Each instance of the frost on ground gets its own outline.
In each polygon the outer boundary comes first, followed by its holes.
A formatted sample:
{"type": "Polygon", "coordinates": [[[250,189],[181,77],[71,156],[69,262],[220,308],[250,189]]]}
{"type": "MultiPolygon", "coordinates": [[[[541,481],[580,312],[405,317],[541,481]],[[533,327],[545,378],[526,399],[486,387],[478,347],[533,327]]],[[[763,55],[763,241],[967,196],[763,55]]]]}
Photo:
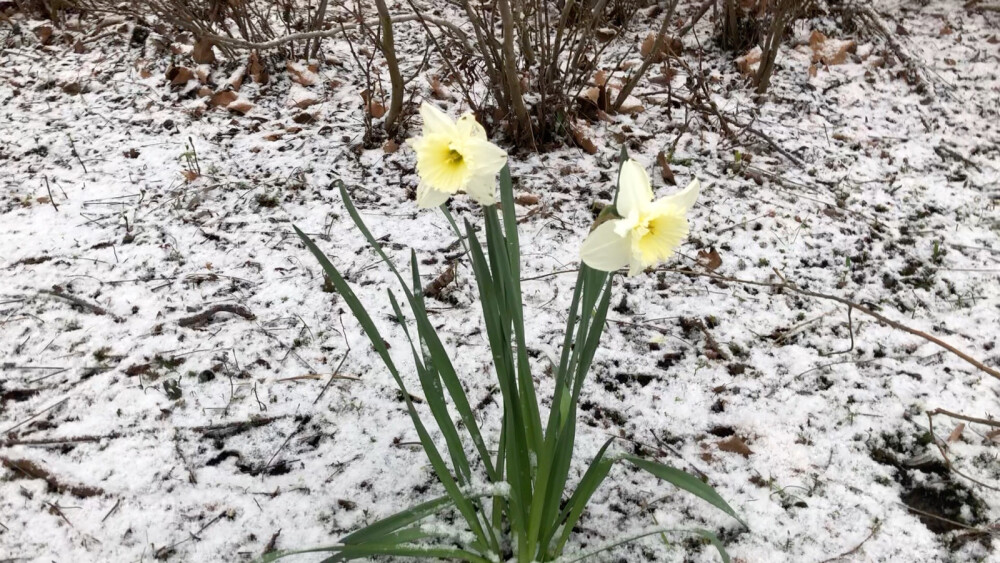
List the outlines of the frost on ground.
{"type": "MultiPolygon", "coordinates": [[[[666,270],[617,282],[614,311],[582,400],[578,472],[610,435],[618,445],[705,477],[749,523],[748,531],[706,505],[642,474],[617,468],[581,523],[573,550],[585,550],[627,531],[655,526],[712,528],[740,561],[997,561],[993,537],[1000,511],[1000,467],[990,427],[936,415],[931,436],[926,412],[939,408],[985,419],[996,410],[999,381],[923,339],[894,329],[830,300],[670,271],[689,268],[759,282],[790,282],[815,292],[842,296],[952,344],[995,369],[1000,365],[995,335],[1000,334],[1000,92],[1000,12],[966,12],[959,1],[930,3],[886,2],[877,7],[933,90],[920,92],[883,40],[863,35],[845,64],[812,67],[809,32],[850,39],[827,19],[812,21],[782,50],[770,94],[757,106],[730,58],[713,51],[707,22],[685,41],[692,64],[706,48],[702,66],[719,112],[732,117],[739,144],[654,84],[635,91],[645,110],[589,128],[596,155],[571,148],[510,158],[524,204],[519,211],[531,351],[542,396],[551,393],[546,370],[558,349],[580,244],[593,218],[593,203],[610,201],[617,152],[622,144],[652,172],[658,196],[677,189],[661,180],[656,158],[677,140],[671,168],[680,187],[696,176],[705,184],[682,255],[666,270]]],[[[370,227],[401,263],[414,247],[428,283],[461,254],[441,213],[416,211],[412,152],[362,148],[361,89],[349,55],[335,41],[312,86],[292,85],[283,72],[264,88],[247,80],[238,98],[253,105],[245,115],[210,108],[192,83],[171,87],[151,45],[129,47],[133,23],[88,44],[83,54],[63,46],[41,46],[24,21],[19,33],[0,23],[7,41],[0,53],[0,539],[0,559],[20,561],[250,561],[267,550],[322,545],[368,522],[440,493],[394,384],[290,227],[295,224],[315,237],[352,283],[396,351],[405,344],[384,295],[395,283],[353,227],[332,181],[345,181],[370,227]]],[[[432,309],[487,432],[498,429],[499,410],[471,272],[460,259],[455,278],[432,309]]],[[[623,561],[714,561],[712,549],[685,537],[654,537],[615,553],[623,561]]],[[[629,49],[655,22],[641,19],[616,49],[629,49]]],[[[398,40],[410,65],[422,57],[417,41],[398,40]]],[[[236,66],[198,67],[223,84],[236,66]]],[[[461,199],[452,211],[477,222],[477,210],[461,199]]],[[[683,96],[690,77],[681,71],[672,93],[683,96]]],[[[405,39],[422,32],[408,23],[397,32],[405,39]]],[[[434,102],[458,114],[457,99],[434,102]]],[[[417,95],[432,98],[425,81],[417,95]]]]}

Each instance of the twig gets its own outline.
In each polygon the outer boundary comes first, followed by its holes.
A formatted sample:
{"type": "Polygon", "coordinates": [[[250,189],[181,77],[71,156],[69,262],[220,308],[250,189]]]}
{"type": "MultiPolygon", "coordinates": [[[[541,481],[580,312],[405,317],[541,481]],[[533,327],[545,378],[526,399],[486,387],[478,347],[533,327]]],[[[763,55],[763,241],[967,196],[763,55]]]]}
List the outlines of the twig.
{"type": "Polygon", "coordinates": [[[71,147],[71,151],[73,155],[77,158],[83,169],[85,174],[89,173],[88,172],[81,156],[76,149],[75,144],[71,136],[69,134],[68,136],[71,147]]]}
{"type": "Polygon", "coordinates": [[[750,280],[745,280],[712,273],[683,269],[664,268],[663,271],[668,271],[685,275],[692,275],[706,277],[720,281],[789,290],[799,294],[816,298],[831,300],[845,305],[874,318],[880,322],[898,330],[920,337],[941,347],[969,363],[978,369],[1000,380],[1000,371],[989,367],[967,354],[937,337],[890,319],[859,304],[838,296],[825,294],[803,289],[786,280],[781,283],[765,282],[750,280]]]}
{"type": "Polygon", "coordinates": [[[317,396],[312,405],[316,405],[335,379],[338,379],[338,375],[341,368],[342,367],[351,351],[350,344],[346,334],[346,329],[343,324],[342,315],[339,316],[341,327],[347,349],[331,376],[329,380],[317,396]]]}
{"type": "Polygon", "coordinates": [[[858,11],[875,31],[884,38],[890,48],[896,56],[908,69],[922,91],[932,100],[936,97],[934,89],[925,76],[916,60],[910,56],[895,37],[888,29],[877,13],[869,6],[855,6],[858,11]]]}
{"type": "Polygon", "coordinates": [[[218,304],[192,316],[186,317],[178,320],[178,325],[182,327],[191,328],[195,328],[203,326],[211,321],[216,314],[224,312],[236,315],[248,320],[252,320],[256,318],[250,310],[242,306],[231,304],[218,304]]]}
{"type": "Polygon", "coordinates": [[[68,294],[64,292],[60,292],[48,290],[40,290],[38,294],[41,294],[63,299],[70,302],[79,307],[97,315],[104,315],[108,314],[107,310],[95,304],[90,303],[79,298],[68,294]]]}
{"type": "Polygon", "coordinates": [[[936,436],[934,431],[933,420],[934,412],[927,412],[929,424],[928,430],[930,434],[931,440],[935,445],[942,456],[949,470],[966,479],[974,483],[994,491],[1000,491],[1000,488],[984,483],[966,474],[954,467],[946,451],[945,446],[936,436]]]}
{"type": "Polygon", "coordinates": [[[881,522],[876,521],[872,527],[869,534],[856,546],[852,549],[837,556],[822,561],[819,563],[830,563],[844,558],[855,553],[881,529],[881,522]]]}
{"type": "Polygon", "coordinates": [[[61,400],[38,412],[27,419],[3,431],[2,434],[7,434],[29,422],[35,418],[56,407],[66,402],[71,397],[66,397],[61,400]]]}
{"type": "Polygon", "coordinates": [[[58,207],[55,202],[51,191],[47,176],[42,176],[45,183],[49,198],[49,202],[51,203],[57,213],[58,211],[58,207]]]}
{"type": "Polygon", "coordinates": [[[101,520],[102,524],[105,521],[117,510],[121,503],[121,498],[119,498],[116,502],[115,504],[101,520]]]}
{"type": "Polygon", "coordinates": [[[982,424],[996,428],[1000,428],[1000,421],[973,417],[968,416],[938,408],[928,413],[931,415],[942,415],[964,421],[982,424]]]}
{"type": "MultiPolygon", "coordinates": [[[[239,48],[262,50],[274,48],[295,41],[335,37],[343,34],[347,31],[356,29],[360,27],[378,27],[378,21],[361,24],[356,23],[342,25],[334,29],[296,33],[262,42],[252,42],[239,39],[211,34],[207,34],[203,36],[218,44],[239,48]]],[[[401,23],[422,20],[443,28],[447,28],[459,38],[467,52],[475,52],[469,43],[467,35],[455,24],[446,20],[423,14],[392,16],[391,23],[401,23]]]]}

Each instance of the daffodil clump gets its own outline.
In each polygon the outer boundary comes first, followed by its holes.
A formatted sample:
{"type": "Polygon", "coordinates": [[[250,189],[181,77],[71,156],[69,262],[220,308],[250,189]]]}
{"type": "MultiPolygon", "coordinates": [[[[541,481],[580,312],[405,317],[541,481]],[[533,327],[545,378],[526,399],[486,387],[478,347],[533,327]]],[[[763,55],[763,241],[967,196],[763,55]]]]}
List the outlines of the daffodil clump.
{"type": "Polygon", "coordinates": [[[670,258],[690,231],[686,215],[698,196],[698,181],[674,195],[655,200],[647,173],[636,161],[622,159],[616,201],[581,244],[581,263],[573,293],[558,367],[553,370],[551,406],[545,414],[538,398],[529,360],[520,284],[520,252],[512,184],[505,151],[488,141],[481,125],[469,113],[455,121],[433,106],[423,104],[423,134],[411,140],[420,182],[416,201],[421,208],[438,206],[464,247],[476,281],[502,408],[502,424],[499,434],[484,435],[459,374],[426,311],[417,256],[411,249],[409,278],[402,273],[363,222],[342,181],[338,184],[346,209],[374,251],[399,281],[400,293],[389,291],[388,300],[408,342],[416,374],[404,378],[371,316],[336,267],[304,232],[296,230],[349,308],[400,389],[420,442],[445,494],[374,522],[341,538],[335,545],[269,555],[268,561],[295,553],[326,552],[330,563],[385,555],[483,563],[568,563],[586,559],[642,537],[672,533],[694,534],[715,545],[724,561],[730,561],[720,541],[709,530],[657,528],[624,532],[605,546],[569,554],[565,551],[590,499],[617,464],[627,463],[698,497],[739,520],[735,512],[708,484],[678,469],[624,452],[612,453],[614,438],[609,439],[591,460],[581,478],[570,483],[579,398],[602,335],[612,294],[614,273],[627,266],[630,277],[670,258]],[[481,205],[483,226],[478,230],[466,219],[462,229],[444,204],[449,197],[463,192],[481,205]],[[405,385],[415,375],[427,403],[418,410],[405,385]],[[423,420],[430,414],[441,434],[444,446],[433,439],[423,420]],[[498,177],[501,200],[495,200],[498,177]]]}

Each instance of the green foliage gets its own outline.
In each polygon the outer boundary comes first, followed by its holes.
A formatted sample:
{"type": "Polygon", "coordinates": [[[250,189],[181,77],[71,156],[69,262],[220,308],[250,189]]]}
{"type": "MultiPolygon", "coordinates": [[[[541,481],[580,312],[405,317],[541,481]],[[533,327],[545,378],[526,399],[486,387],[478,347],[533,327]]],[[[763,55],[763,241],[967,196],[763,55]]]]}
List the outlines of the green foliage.
{"type": "Polygon", "coordinates": [[[708,531],[656,529],[619,538],[605,546],[574,555],[562,554],[589,501],[618,461],[625,461],[702,499],[739,520],[735,512],[710,486],[683,471],[631,455],[609,455],[613,439],[603,445],[578,483],[568,483],[576,437],[578,401],[602,335],[612,294],[612,275],[581,265],[573,293],[559,364],[554,373],[555,389],[551,408],[543,422],[528,358],[520,282],[520,253],[511,176],[506,166],[500,174],[501,204],[484,207],[485,246],[475,228],[466,220],[463,230],[443,205],[442,211],[467,251],[476,282],[503,410],[502,430],[487,443],[447,351],[426,312],[416,254],[410,251],[411,278],[407,280],[366,227],[342,182],[337,181],[346,209],[366,240],[399,281],[402,300],[390,289],[387,297],[409,345],[427,409],[442,433],[447,451],[443,453],[430,435],[374,321],[337,268],[304,232],[295,230],[319,262],[332,289],[343,298],[397,384],[426,455],[446,494],[378,521],[340,539],[336,545],[302,551],[270,553],[265,559],[269,561],[295,553],[330,552],[326,561],[335,562],[386,555],[482,562],[513,559],[519,563],[580,560],[649,535],[678,532],[698,534],[712,543],[726,562],[729,558],[718,539],[708,531]],[[464,532],[443,534],[438,527],[420,525],[426,520],[447,511],[458,512],[464,532]]]}

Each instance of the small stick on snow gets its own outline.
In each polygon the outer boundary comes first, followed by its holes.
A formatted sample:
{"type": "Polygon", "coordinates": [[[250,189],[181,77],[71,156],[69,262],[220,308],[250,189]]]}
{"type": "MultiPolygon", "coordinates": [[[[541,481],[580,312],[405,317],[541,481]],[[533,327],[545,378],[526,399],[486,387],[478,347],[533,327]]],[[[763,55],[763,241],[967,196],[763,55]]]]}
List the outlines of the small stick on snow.
{"type": "Polygon", "coordinates": [[[47,177],[43,175],[43,179],[45,183],[49,198],[49,202],[51,203],[57,213],[58,211],[58,207],[55,202],[53,197],[47,177]]]}
{"type": "Polygon", "coordinates": [[[250,310],[242,306],[231,304],[217,304],[197,314],[178,320],[178,325],[187,328],[197,328],[206,325],[213,319],[216,314],[224,312],[236,315],[248,320],[252,320],[256,318],[250,310]]]}

